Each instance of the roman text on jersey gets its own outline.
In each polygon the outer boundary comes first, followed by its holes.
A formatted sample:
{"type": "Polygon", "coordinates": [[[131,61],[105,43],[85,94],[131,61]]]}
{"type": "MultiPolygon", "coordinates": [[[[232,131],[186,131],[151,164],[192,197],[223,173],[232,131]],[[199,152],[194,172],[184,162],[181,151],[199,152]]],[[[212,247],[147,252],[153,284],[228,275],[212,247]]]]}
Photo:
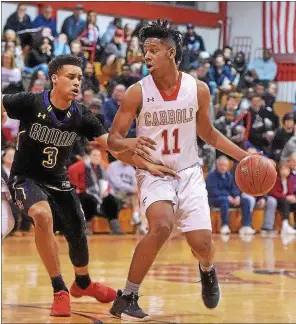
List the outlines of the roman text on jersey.
{"type": "Polygon", "coordinates": [[[69,133],[68,131],[60,131],[59,129],[51,128],[51,129],[38,123],[34,123],[31,127],[30,133],[30,137],[35,140],[46,144],[51,144],[55,146],[71,146],[74,142],[76,138],[77,134],[74,132],[69,133]]]}
{"type": "Polygon", "coordinates": [[[145,120],[145,125],[148,126],[157,126],[161,125],[178,124],[187,123],[193,120],[193,113],[194,109],[192,108],[188,109],[184,108],[185,109],[169,110],[164,110],[151,113],[149,112],[145,112],[144,116],[145,120]]]}

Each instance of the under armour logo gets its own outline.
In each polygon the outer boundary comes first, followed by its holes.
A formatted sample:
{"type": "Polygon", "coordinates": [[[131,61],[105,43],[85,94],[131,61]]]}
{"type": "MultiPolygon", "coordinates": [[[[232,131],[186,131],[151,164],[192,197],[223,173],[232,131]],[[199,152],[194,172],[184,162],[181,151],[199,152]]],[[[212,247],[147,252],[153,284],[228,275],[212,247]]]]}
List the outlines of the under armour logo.
{"type": "Polygon", "coordinates": [[[154,97],[150,98],[147,98],[147,102],[151,102],[150,101],[154,102],[154,97]]]}
{"type": "Polygon", "coordinates": [[[142,202],[144,206],[145,206],[147,198],[148,197],[145,197],[142,202]]]}
{"type": "Polygon", "coordinates": [[[44,114],[38,113],[37,117],[40,118],[46,119],[44,118],[46,118],[46,114],[44,114]]]}

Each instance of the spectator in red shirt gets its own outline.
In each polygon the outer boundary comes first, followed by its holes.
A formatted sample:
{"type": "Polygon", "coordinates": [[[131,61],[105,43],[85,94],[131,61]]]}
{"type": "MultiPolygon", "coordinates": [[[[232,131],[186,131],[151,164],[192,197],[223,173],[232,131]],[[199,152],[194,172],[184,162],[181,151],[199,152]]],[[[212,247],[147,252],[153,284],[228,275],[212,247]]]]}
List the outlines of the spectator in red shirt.
{"type": "Polygon", "coordinates": [[[279,168],[278,176],[275,184],[269,195],[277,199],[277,207],[280,211],[283,219],[282,230],[282,234],[296,234],[296,230],[295,230],[290,226],[288,221],[289,219],[289,215],[290,211],[293,211],[295,217],[296,209],[296,196],[293,192],[293,185],[291,180],[289,176],[290,174],[290,168],[286,164],[282,164],[279,168]]]}
{"type": "Polygon", "coordinates": [[[101,154],[100,150],[96,148],[92,148],[89,154],[82,160],[75,163],[69,167],[68,171],[70,182],[76,186],[76,191],[78,194],[87,221],[91,220],[93,216],[101,215],[107,218],[110,225],[111,233],[119,235],[123,234],[120,228],[118,221],[119,206],[114,196],[111,195],[108,190],[109,185],[104,170],[101,166],[101,154]]]}

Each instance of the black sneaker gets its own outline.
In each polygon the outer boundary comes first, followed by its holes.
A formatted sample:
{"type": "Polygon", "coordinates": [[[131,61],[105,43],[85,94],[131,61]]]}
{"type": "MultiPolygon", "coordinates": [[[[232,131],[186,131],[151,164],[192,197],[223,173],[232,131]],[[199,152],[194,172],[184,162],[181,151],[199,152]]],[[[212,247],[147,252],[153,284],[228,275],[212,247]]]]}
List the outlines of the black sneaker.
{"type": "Polygon", "coordinates": [[[208,272],[203,272],[201,269],[200,265],[199,265],[202,287],[202,298],[205,306],[210,309],[215,308],[219,304],[221,292],[220,294],[220,288],[214,265],[213,268],[208,272]]]}
{"type": "Polygon", "coordinates": [[[137,294],[132,293],[128,295],[123,295],[122,291],[118,289],[117,296],[117,297],[113,304],[112,308],[110,309],[110,313],[114,316],[123,320],[130,321],[146,321],[150,320],[149,315],[143,312],[141,308],[140,308],[138,304],[138,300],[139,298],[137,294]]]}

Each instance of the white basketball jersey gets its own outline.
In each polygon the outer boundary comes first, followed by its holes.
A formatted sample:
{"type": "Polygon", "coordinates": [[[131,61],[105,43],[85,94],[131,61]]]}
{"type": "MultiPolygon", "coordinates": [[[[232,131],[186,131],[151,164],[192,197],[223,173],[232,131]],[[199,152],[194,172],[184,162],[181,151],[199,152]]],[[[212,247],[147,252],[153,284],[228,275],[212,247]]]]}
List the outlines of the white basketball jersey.
{"type": "Polygon", "coordinates": [[[196,113],[198,109],[196,80],[188,74],[180,72],[178,85],[175,93],[169,98],[158,90],[151,75],[144,78],[139,82],[142,88],[142,108],[137,119],[137,136],[145,136],[150,138],[156,142],[156,151],[151,150],[151,158],[155,163],[164,165],[176,171],[180,171],[196,164],[200,161],[198,155],[198,150],[196,138],[196,113]]]}

